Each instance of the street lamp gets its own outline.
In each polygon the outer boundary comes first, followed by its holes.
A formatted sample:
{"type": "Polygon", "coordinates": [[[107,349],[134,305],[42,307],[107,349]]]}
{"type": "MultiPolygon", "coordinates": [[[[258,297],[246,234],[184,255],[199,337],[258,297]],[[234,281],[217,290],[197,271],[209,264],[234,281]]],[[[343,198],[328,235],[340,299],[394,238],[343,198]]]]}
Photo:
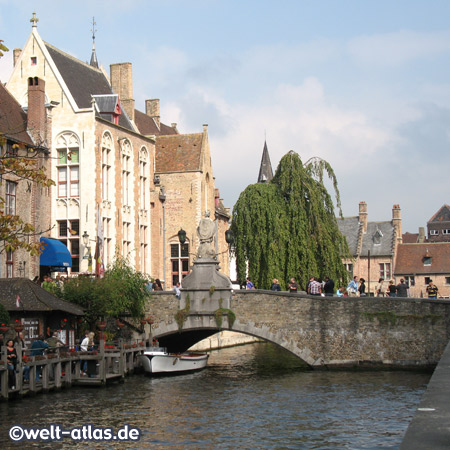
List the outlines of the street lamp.
{"type": "Polygon", "coordinates": [[[183,245],[186,241],[186,232],[181,228],[178,232],[178,236],[180,244],[183,245]]]}
{"type": "Polygon", "coordinates": [[[83,236],[82,234],[83,243],[85,247],[89,247],[89,236],[87,232],[88,231],[84,231],[83,236]]]}
{"type": "Polygon", "coordinates": [[[233,240],[233,234],[231,230],[229,229],[225,231],[225,239],[227,243],[227,244],[231,244],[233,240]]]}

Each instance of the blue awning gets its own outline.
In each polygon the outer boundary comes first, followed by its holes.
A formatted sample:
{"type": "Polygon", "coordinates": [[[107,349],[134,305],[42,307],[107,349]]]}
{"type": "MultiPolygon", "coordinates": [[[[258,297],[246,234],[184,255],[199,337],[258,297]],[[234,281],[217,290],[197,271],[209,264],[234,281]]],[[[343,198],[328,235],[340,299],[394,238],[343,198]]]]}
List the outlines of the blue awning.
{"type": "Polygon", "coordinates": [[[72,267],[72,258],[70,253],[67,247],[63,243],[58,240],[50,238],[41,237],[40,242],[44,244],[44,248],[43,252],[40,257],[40,266],[51,266],[59,268],[63,268],[72,267]]]}

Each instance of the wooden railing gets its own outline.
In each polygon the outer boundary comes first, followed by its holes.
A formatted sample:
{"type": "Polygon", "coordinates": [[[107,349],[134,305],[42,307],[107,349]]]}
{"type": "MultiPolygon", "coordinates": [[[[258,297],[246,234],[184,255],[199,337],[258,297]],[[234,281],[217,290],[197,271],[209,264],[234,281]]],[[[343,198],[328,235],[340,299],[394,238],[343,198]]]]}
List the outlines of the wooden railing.
{"type": "Polygon", "coordinates": [[[22,350],[20,346],[16,348],[18,359],[15,369],[15,389],[8,385],[8,370],[6,354],[6,347],[1,347],[0,368],[0,399],[5,400],[12,397],[30,395],[51,390],[74,385],[104,385],[110,381],[119,381],[136,369],[141,367],[140,356],[145,349],[146,341],[127,342],[120,340],[116,345],[109,345],[101,341],[96,349],[89,351],[66,351],[60,348],[41,356],[30,356],[31,350],[22,350]],[[87,371],[83,370],[86,363],[87,371]]]}

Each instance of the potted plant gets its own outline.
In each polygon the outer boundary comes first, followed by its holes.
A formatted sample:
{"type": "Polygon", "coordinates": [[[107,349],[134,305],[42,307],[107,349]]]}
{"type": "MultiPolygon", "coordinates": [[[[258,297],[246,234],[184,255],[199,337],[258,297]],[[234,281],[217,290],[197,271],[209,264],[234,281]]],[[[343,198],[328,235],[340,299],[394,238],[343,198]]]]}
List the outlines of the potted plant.
{"type": "Polygon", "coordinates": [[[24,327],[22,324],[21,320],[17,319],[15,322],[15,329],[18,333],[19,332],[23,331],[24,327]]]}

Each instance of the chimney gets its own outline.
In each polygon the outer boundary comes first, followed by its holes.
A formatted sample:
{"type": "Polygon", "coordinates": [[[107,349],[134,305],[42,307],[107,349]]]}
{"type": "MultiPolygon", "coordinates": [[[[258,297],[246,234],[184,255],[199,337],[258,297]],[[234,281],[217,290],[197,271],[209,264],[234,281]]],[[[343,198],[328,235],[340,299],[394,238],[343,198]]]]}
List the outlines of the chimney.
{"type": "Polygon", "coordinates": [[[418,243],[424,243],[425,241],[425,231],[424,227],[419,227],[419,230],[418,243]]]}
{"type": "Polygon", "coordinates": [[[13,66],[15,66],[21,54],[22,50],[23,49],[14,49],[13,52],[13,66]]]}
{"type": "Polygon", "coordinates": [[[365,201],[361,201],[359,204],[359,222],[362,224],[364,233],[367,232],[368,220],[367,205],[365,201]]]}
{"type": "Polygon", "coordinates": [[[160,129],[160,100],[158,99],[149,99],[145,101],[146,115],[152,117],[157,125],[158,129],[160,129]]]}
{"type": "Polygon", "coordinates": [[[120,102],[122,107],[125,111],[130,119],[134,122],[135,102],[133,98],[132,73],[132,63],[118,63],[110,65],[110,73],[111,85],[114,92],[119,95],[120,102]]]}
{"type": "Polygon", "coordinates": [[[215,202],[215,206],[218,207],[220,203],[220,196],[219,189],[217,188],[214,189],[215,202]]]}
{"type": "Polygon", "coordinates": [[[392,221],[395,231],[397,240],[400,244],[402,241],[402,236],[401,215],[401,210],[399,205],[395,204],[394,206],[393,204],[392,215],[392,221]]]}
{"type": "Polygon", "coordinates": [[[46,124],[47,120],[45,105],[45,81],[37,77],[30,77],[28,80],[28,102],[27,125],[28,130],[32,135],[35,143],[39,145],[44,143],[46,139],[46,124]]]}

